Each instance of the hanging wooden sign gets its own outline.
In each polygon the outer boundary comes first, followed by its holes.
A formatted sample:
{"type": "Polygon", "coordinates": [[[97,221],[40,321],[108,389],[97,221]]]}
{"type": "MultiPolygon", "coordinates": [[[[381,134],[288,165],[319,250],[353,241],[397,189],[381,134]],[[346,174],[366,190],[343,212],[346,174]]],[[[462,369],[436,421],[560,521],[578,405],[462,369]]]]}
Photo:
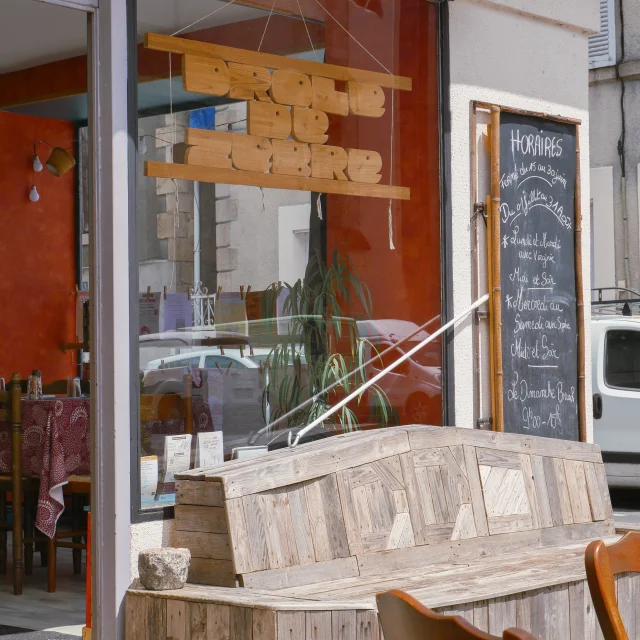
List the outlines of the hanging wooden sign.
{"type": "Polygon", "coordinates": [[[173,163],[147,162],[145,168],[146,176],[229,184],[406,200],[410,200],[410,188],[381,184],[382,156],[376,150],[348,149],[327,145],[329,122],[327,114],[379,118],[385,113],[385,89],[412,91],[411,78],[285,57],[150,33],[145,36],[145,46],[150,49],[183,55],[182,77],[185,91],[247,101],[247,134],[191,129],[186,129],[184,144],[175,146],[173,163]],[[336,81],[346,82],[346,92],[336,89],[336,81]]]}

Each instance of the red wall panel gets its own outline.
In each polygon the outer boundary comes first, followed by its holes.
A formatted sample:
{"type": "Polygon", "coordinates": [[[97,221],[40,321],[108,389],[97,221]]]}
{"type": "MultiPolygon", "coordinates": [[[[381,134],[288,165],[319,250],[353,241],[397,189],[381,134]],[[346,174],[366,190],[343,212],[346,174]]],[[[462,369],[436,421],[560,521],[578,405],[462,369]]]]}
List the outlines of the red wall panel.
{"type": "MultiPolygon", "coordinates": [[[[57,179],[45,169],[36,175],[32,170],[33,144],[35,140],[45,140],[65,148],[73,147],[74,125],[68,122],[19,115],[0,112],[0,376],[7,378],[14,372],[19,372],[24,378],[34,369],[41,369],[45,383],[75,374],[72,353],[63,354],[59,348],[61,342],[75,340],[75,296],[70,294],[75,288],[74,212],[75,208],[73,171],[57,179]],[[34,182],[41,196],[39,203],[29,201],[29,191],[34,182]]],[[[42,143],[39,147],[39,155],[44,164],[51,149],[42,143]]]]}

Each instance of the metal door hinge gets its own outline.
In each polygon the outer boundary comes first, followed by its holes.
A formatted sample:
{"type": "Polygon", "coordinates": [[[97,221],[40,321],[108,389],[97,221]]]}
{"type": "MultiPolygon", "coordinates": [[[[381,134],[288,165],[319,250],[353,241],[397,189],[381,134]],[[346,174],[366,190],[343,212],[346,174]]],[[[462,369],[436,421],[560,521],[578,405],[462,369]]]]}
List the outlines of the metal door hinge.
{"type": "Polygon", "coordinates": [[[486,222],[487,217],[486,204],[483,202],[476,202],[473,206],[473,215],[474,219],[477,215],[481,215],[486,222]]]}
{"type": "Polygon", "coordinates": [[[491,428],[493,423],[492,418],[482,418],[478,419],[476,424],[478,429],[490,430],[491,428]]]}

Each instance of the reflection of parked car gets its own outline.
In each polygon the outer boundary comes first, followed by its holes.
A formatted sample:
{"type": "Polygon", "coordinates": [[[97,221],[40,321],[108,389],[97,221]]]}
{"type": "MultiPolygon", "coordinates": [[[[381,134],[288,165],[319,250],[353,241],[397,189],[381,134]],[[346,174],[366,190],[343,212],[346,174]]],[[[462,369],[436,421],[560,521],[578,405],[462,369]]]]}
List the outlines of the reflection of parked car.
{"type": "Polygon", "coordinates": [[[251,350],[247,347],[241,351],[239,348],[209,349],[184,353],[177,355],[153,360],[148,363],[147,369],[168,369],[189,366],[194,368],[211,369],[246,369],[259,368],[259,363],[265,361],[272,350],[261,348],[251,350]]]}
{"type": "MultiPolygon", "coordinates": [[[[403,422],[421,424],[440,423],[442,382],[441,373],[442,346],[440,340],[436,339],[385,375],[378,383],[389,399],[391,406],[401,414],[403,422]]],[[[369,377],[388,367],[405,353],[427,338],[429,334],[425,331],[418,331],[419,327],[414,323],[400,320],[384,319],[382,320],[357,321],[359,335],[369,341],[367,361],[372,359],[368,373],[369,377]],[[400,346],[392,347],[401,341],[400,346]],[[383,355],[376,357],[375,352],[383,355]]]]}

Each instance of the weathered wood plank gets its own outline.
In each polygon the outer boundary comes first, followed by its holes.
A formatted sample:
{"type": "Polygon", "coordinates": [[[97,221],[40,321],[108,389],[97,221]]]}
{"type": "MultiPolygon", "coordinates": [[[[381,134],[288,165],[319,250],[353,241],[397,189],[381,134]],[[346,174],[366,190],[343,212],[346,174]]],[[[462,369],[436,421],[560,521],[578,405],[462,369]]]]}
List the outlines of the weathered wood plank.
{"type": "Polygon", "coordinates": [[[531,628],[531,599],[534,592],[528,590],[527,592],[516,594],[515,598],[516,602],[516,627],[529,631],[531,628]]]}
{"type": "Polygon", "coordinates": [[[225,506],[227,513],[230,543],[233,550],[233,561],[235,573],[239,574],[258,569],[253,564],[249,538],[244,511],[243,501],[240,497],[239,499],[226,500],[225,506]]]}
{"type": "Polygon", "coordinates": [[[236,587],[236,578],[232,561],[226,560],[209,559],[192,557],[190,563],[188,577],[188,582],[194,584],[210,585],[224,587],[236,587]]]}
{"type": "Polygon", "coordinates": [[[588,498],[588,494],[584,470],[582,462],[564,459],[565,474],[573,518],[574,523],[582,523],[591,522],[591,511],[588,498]]]}
{"type": "MultiPolygon", "coordinates": [[[[540,522],[541,527],[545,528],[554,526],[552,515],[552,511],[547,486],[542,457],[532,455],[530,458],[534,481],[535,488],[538,502],[540,522]]],[[[559,520],[557,524],[562,524],[559,520]]]]}
{"type": "Polygon", "coordinates": [[[613,519],[613,511],[606,476],[605,465],[600,461],[598,464],[594,464],[594,468],[599,488],[600,486],[600,494],[603,498],[606,515],[606,519],[613,519]]]}
{"type": "Polygon", "coordinates": [[[541,541],[543,546],[563,544],[567,544],[572,541],[595,539],[606,537],[615,533],[615,527],[611,521],[601,521],[596,522],[561,526],[543,529],[541,531],[541,541]]]}
{"type": "Polygon", "coordinates": [[[230,635],[230,608],[228,605],[214,604],[207,604],[207,640],[231,640],[230,635]]]}
{"type": "Polygon", "coordinates": [[[426,467],[426,472],[434,509],[435,517],[435,523],[438,524],[453,522],[455,518],[450,516],[447,505],[441,471],[442,467],[435,466],[426,467]]]}
{"type": "MultiPolygon", "coordinates": [[[[184,505],[176,504],[175,508],[175,530],[217,533],[227,534],[228,530],[227,527],[226,512],[223,507],[215,507],[191,505],[184,505]]],[[[206,485],[208,483],[197,483],[206,485]]]]}
{"type": "Polygon", "coordinates": [[[282,611],[278,612],[277,625],[277,636],[278,640],[301,640],[306,637],[306,616],[305,612],[296,612],[282,611]]]}
{"type": "Polygon", "coordinates": [[[356,640],[356,610],[352,611],[332,611],[332,640],[356,640]]]}
{"type": "Polygon", "coordinates": [[[636,611],[638,608],[638,595],[636,587],[637,583],[634,578],[634,575],[628,573],[626,574],[620,574],[615,577],[618,608],[624,625],[629,638],[637,638],[636,619],[636,611]]]}
{"type": "Polygon", "coordinates": [[[331,474],[314,480],[305,484],[305,490],[307,498],[316,561],[325,561],[349,556],[349,550],[335,475],[331,474]]]}
{"type": "MultiPolygon", "coordinates": [[[[207,605],[203,603],[189,603],[189,627],[190,635],[187,637],[191,640],[208,640],[207,629],[207,605]]],[[[149,638],[154,638],[158,636],[150,634],[149,638]]]]}
{"type": "Polygon", "coordinates": [[[188,613],[188,604],[186,601],[172,600],[166,600],[166,621],[167,637],[173,640],[188,640],[190,632],[190,619],[188,613]]]}
{"type": "MultiPolygon", "coordinates": [[[[415,475],[415,479],[418,490],[418,497],[422,515],[424,519],[420,525],[424,530],[424,534],[427,535],[429,526],[434,525],[438,523],[438,512],[429,479],[429,469],[433,467],[416,467],[413,472],[415,475]]],[[[410,501],[409,506],[410,510],[414,508],[410,501]]],[[[440,519],[442,522],[442,514],[440,514],[440,519]]]]}
{"type": "Polygon", "coordinates": [[[230,638],[233,640],[252,640],[253,626],[253,609],[250,607],[239,607],[231,606],[229,610],[230,622],[230,638]]]}
{"type": "Polygon", "coordinates": [[[519,531],[527,531],[533,529],[531,517],[532,516],[515,514],[513,515],[502,516],[488,519],[488,523],[490,535],[503,534],[519,531]]]}
{"type": "Polygon", "coordinates": [[[197,505],[215,507],[223,507],[222,485],[218,482],[208,482],[184,480],[178,480],[176,483],[176,504],[189,505],[197,505]]]}
{"type": "Polygon", "coordinates": [[[297,547],[286,487],[261,493],[262,505],[262,511],[265,522],[265,528],[269,562],[269,568],[274,569],[296,565],[299,565],[297,547]]]}
{"type": "Polygon", "coordinates": [[[531,463],[531,456],[524,454],[520,454],[520,460],[525,488],[529,506],[529,510],[531,517],[532,527],[538,529],[542,526],[537,494],[535,484],[533,471],[531,463]]]}
{"type": "Polygon", "coordinates": [[[445,464],[445,459],[442,450],[438,448],[430,448],[413,452],[414,465],[415,467],[430,466],[437,466],[445,464]]]}
{"type": "Polygon", "coordinates": [[[263,510],[263,500],[258,493],[251,495],[245,495],[242,499],[243,508],[251,560],[250,562],[251,570],[256,571],[264,570],[270,568],[269,555],[269,551],[267,545],[267,540],[266,525],[263,510]]]}
{"type": "Polygon", "coordinates": [[[567,483],[566,472],[563,458],[552,458],[555,471],[555,477],[558,489],[563,520],[564,524],[572,524],[574,521],[570,498],[567,483]]]}
{"type": "Polygon", "coordinates": [[[448,562],[454,559],[461,561],[480,557],[486,555],[536,548],[540,546],[540,530],[533,530],[464,540],[460,540],[453,542],[413,547],[391,551],[386,551],[358,557],[360,575],[365,576],[379,575],[394,571],[399,571],[437,562],[448,562]]]}
{"type": "Polygon", "coordinates": [[[594,521],[606,520],[608,514],[606,509],[604,496],[600,487],[595,469],[594,463],[585,462],[584,466],[588,497],[592,515],[594,521]]]}
{"type": "Polygon", "coordinates": [[[137,596],[129,594],[126,598],[126,611],[125,615],[127,636],[127,640],[145,640],[148,638],[147,631],[147,598],[144,596],[137,596]]]}
{"type": "Polygon", "coordinates": [[[489,612],[487,600],[482,601],[478,601],[474,603],[473,620],[473,624],[480,630],[488,633],[489,629],[489,612]]]}
{"type": "Polygon", "coordinates": [[[277,640],[277,613],[274,611],[262,609],[253,609],[252,627],[253,629],[252,640],[277,640]]]}
{"type": "Polygon", "coordinates": [[[568,586],[569,598],[570,634],[571,640],[585,637],[585,620],[584,597],[584,589],[588,587],[585,581],[570,582],[568,586]]]}
{"type": "Polygon", "coordinates": [[[477,533],[479,537],[489,536],[489,531],[483,493],[475,451],[475,448],[467,445],[463,445],[467,475],[474,513],[474,517],[477,533]]]}
{"type": "Polygon", "coordinates": [[[424,545],[428,543],[426,524],[426,519],[423,510],[422,502],[414,465],[414,455],[412,451],[399,457],[402,470],[408,506],[416,545],[424,545]]]}
{"type": "Polygon", "coordinates": [[[176,547],[181,547],[188,548],[191,552],[192,557],[201,558],[206,558],[222,560],[231,560],[231,552],[228,535],[198,532],[176,531],[174,534],[174,542],[176,547]]]}
{"type": "Polygon", "coordinates": [[[352,436],[337,436],[321,443],[313,443],[301,445],[294,450],[294,454],[284,455],[286,452],[279,451],[255,458],[250,466],[228,467],[216,467],[214,471],[215,475],[206,479],[223,482],[226,500],[258,492],[316,479],[340,471],[372,462],[382,458],[409,452],[407,433],[402,429],[382,429],[375,432],[359,433],[352,436]]]}
{"type": "Polygon", "coordinates": [[[332,635],[331,612],[329,611],[323,611],[319,612],[306,613],[306,636],[305,640],[331,640],[332,635]]]}
{"type": "Polygon", "coordinates": [[[436,447],[453,446],[461,444],[474,447],[491,448],[507,451],[544,456],[566,458],[594,462],[601,462],[601,453],[598,445],[560,440],[535,436],[525,436],[518,434],[501,433],[474,429],[465,429],[463,434],[461,429],[415,426],[417,427],[406,427],[412,451],[436,447]]]}
{"type": "Polygon", "coordinates": [[[547,457],[543,457],[542,461],[548,496],[553,525],[555,527],[565,525],[558,482],[556,478],[556,468],[554,464],[553,458],[547,457]]]}
{"type": "MultiPolygon", "coordinates": [[[[166,601],[148,598],[147,603],[147,637],[152,638],[156,638],[159,640],[165,640],[167,637],[167,629],[166,616],[167,608],[166,601]]],[[[192,636],[192,640],[198,640],[197,636],[192,636]]]]}
{"type": "Polygon", "coordinates": [[[381,640],[380,635],[380,626],[377,611],[356,611],[356,640],[381,640]]]}
{"type": "Polygon", "coordinates": [[[281,589],[358,576],[359,574],[357,561],[356,557],[347,557],[332,560],[317,562],[311,565],[302,565],[243,574],[243,583],[245,587],[257,589],[281,589]]]}
{"type": "Polygon", "coordinates": [[[504,629],[515,626],[516,622],[516,602],[514,598],[506,598],[502,597],[488,600],[488,611],[489,633],[494,635],[501,636],[504,629]]]}
{"type": "Polygon", "coordinates": [[[457,486],[458,500],[459,503],[466,504],[471,502],[469,487],[466,473],[460,465],[460,462],[452,450],[456,450],[458,455],[462,454],[462,463],[464,466],[464,455],[462,447],[447,448],[441,448],[448,471],[457,486]]]}
{"type": "Polygon", "coordinates": [[[488,449],[480,447],[476,447],[476,453],[479,466],[480,465],[485,465],[493,467],[497,467],[515,469],[521,469],[521,463],[520,454],[509,451],[505,451],[498,449],[488,449]]]}
{"type": "Polygon", "coordinates": [[[297,484],[288,487],[288,493],[289,505],[295,536],[295,540],[300,564],[310,564],[316,561],[313,546],[306,495],[303,484],[297,484]]]}

